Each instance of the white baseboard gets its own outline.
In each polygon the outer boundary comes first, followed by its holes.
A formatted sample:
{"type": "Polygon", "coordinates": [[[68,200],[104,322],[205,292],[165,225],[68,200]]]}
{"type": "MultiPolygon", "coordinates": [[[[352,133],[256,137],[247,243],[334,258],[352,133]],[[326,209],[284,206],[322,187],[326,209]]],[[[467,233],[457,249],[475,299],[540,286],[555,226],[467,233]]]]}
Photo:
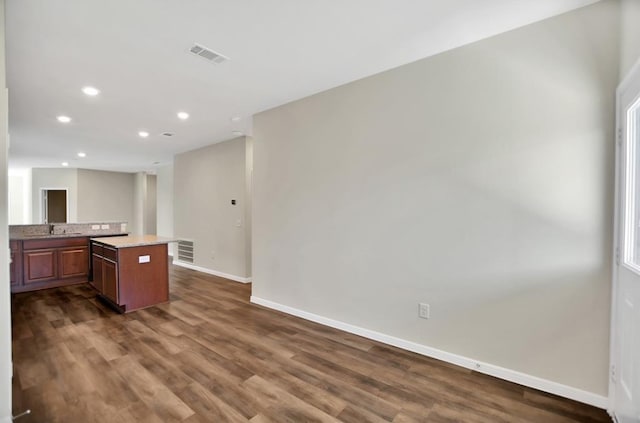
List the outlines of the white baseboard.
{"type": "Polygon", "coordinates": [[[250,283],[253,279],[250,277],[242,277],[218,271],[195,265],[188,263],[183,262],[174,259],[173,264],[178,266],[205,273],[243,283],[250,283]]]}
{"type": "Polygon", "coordinates": [[[608,410],[608,413],[614,423],[619,423],[619,420],[617,416],[612,410],[608,410]]]}
{"type": "Polygon", "coordinates": [[[607,397],[523,373],[451,353],[402,339],[328,318],[274,302],[257,297],[251,296],[251,302],[260,305],[318,323],[403,349],[470,369],[502,379],[542,391],[588,404],[603,409],[607,409],[610,401],[607,397]]]}

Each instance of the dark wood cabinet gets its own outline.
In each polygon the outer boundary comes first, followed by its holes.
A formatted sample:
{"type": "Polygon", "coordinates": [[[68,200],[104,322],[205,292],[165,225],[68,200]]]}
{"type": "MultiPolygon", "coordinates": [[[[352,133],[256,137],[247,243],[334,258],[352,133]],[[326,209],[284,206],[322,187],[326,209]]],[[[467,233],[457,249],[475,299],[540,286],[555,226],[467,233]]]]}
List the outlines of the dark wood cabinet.
{"type": "Polygon", "coordinates": [[[103,262],[103,258],[94,251],[92,255],[92,277],[89,282],[98,292],[103,292],[103,268],[102,266],[103,262]]]}
{"type": "Polygon", "coordinates": [[[11,256],[12,261],[10,270],[11,292],[22,292],[80,283],[87,282],[89,273],[89,237],[52,237],[21,240],[10,240],[11,256]]]}
{"type": "Polygon", "coordinates": [[[92,252],[92,277],[91,285],[102,295],[115,304],[119,304],[118,287],[118,266],[117,261],[118,257],[116,249],[93,242],[91,246],[92,252]]]}
{"type": "Polygon", "coordinates": [[[118,284],[118,267],[117,263],[109,259],[104,258],[102,263],[103,275],[103,289],[102,293],[109,299],[115,303],[119,305],[118,284]]]}
{"type": "Polygon", "coordinates": [[[10,284],[12,289],[22,283],[22,272],[23,268],[22,261],[22,242],[11,240],[10,243],[10,257],[11,261],[10,266],[10,284]]]}
{"type": "Polygon", "coordinates": [[[23,255],[24,267],[24,285],[43,282],[57,279],[57,251],[53,249],[24,251],[23,255]]]}
{"type": "Polygon", "coordinates": [[[123,248],[119,248],[93,241],[91,246],[92,252],[93,276],[91,284],[99,293],[100,297],[120,312],[127,312],[169,301],[168,278],[168,263],[167,244],[139,245],[123,248]]]}
{"type": "Polygon", "coordinates": [[[58,250],[59,268],[59,277],[63,279],[80,277],[84,277],[88,276],[89,270],[89,262],[88,258],[89,250],[88,246],[83,246],[81,247],[65,248],[58,250]]]}

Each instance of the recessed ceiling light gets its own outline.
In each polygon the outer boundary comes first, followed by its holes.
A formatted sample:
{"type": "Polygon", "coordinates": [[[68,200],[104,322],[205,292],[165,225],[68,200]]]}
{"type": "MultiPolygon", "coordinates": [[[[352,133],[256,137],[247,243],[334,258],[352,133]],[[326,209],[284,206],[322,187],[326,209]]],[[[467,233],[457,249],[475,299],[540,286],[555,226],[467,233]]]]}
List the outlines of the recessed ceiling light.
{"type": "Polygon", "coordinates": [[[178,112],[177,115],[179,119],[184,120],[188,119],[189,118],[189,114],[186,112],[178,112]]]}
{"type": "Polygon", "coordinates": [[[82,158],[86,157],[86,153],[82,152],[78,152],[77,155],[77,156],[82,158]]]}
{"type": "Polygon", "coordinates": [[[140,137],[145,138],[149,136],[149,133],[145,131],[139,131],[138,134],[140,137]]]}
{"type": "Polygon", "coordinates": [[[244,135],[244,133],[240,131],[232,131],[232,135],[236,136],[240,136],[244,135]]]}
{"type": "Polygon", "coordinates": [[[242,119],[241,118],[240,116],[235,116],[230,119],[233,122],[238,122],[242,119]]]}
{"type": "Polygon", "coordinates": [[[63,162],[60,164],[64,167],[70,166],[69,165],[69,163],[67,162],[63,162]]]}
{"type": "Polygon", "coordinates": [[[87,95],[88,96],[97,96],[100,92],[101,91],[96,88],[91,86],[86,86],[82,88],[83,93],[87,95]]]}
{"type": "Polygon", "coordinates": [[[71,120],[71,118],[67,116],[61,115],[59,116],[57,116],[57,120],[62,123],[69,123],[71,120]]]}

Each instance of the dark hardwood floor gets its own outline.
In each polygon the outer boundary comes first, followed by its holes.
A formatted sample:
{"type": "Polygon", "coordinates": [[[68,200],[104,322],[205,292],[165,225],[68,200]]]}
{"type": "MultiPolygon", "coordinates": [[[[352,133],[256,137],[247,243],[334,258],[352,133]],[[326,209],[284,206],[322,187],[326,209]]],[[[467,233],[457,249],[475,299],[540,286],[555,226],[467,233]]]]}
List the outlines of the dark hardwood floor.
{"type": "Polygon", "coordinates": [[[171,303],[119,316],[96,300],[88,284],[14,295],[12,300],[14,381],[13,390],[14,415],[31,408],[32,414],[19,419],[19,423],[154,422],[365,422],[609,422],[607,414],[602,410],[540,392],[250,304],[250,286],[176,267],[171,268],[171,303]]]}

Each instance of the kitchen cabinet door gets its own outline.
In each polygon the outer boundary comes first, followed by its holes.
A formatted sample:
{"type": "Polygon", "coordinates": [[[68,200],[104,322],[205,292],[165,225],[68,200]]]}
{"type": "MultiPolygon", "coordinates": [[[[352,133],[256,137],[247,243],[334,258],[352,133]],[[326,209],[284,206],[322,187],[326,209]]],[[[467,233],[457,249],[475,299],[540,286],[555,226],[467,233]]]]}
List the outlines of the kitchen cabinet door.
{"type": "Polygon", "coordinates": [[[23,253],[24,267],[24,283],[27,284],[40,282],[57,279],[57,249],[49,249],[47,250],[40,250],[26,251],[23,253]]]}
{"type": "Polygon", "coordinates": [[[83,277],[88,277],[89,261],[89,251],[88,247],[84,246],[82,247],[64,248],[59,250],[58,254],[59,258],[59,275],[60,279],[83,277]]]}
{"type": "Polygon", "coordinates": [[[103,278],[102,282],[103,288],[102,294],[105,296],[116,304],[119,304],[118,299],[118,264],[108,259],[103,259],[102,263],[103,273],[102,272],[103,278]]]}
{"type": "Polygon", "coordinates": [[[103,258],[94,254],[92,257],[92,267],[93,277],[90,283],[99,293],[103,294],[104,289],[103,288],[103,258]]]}

